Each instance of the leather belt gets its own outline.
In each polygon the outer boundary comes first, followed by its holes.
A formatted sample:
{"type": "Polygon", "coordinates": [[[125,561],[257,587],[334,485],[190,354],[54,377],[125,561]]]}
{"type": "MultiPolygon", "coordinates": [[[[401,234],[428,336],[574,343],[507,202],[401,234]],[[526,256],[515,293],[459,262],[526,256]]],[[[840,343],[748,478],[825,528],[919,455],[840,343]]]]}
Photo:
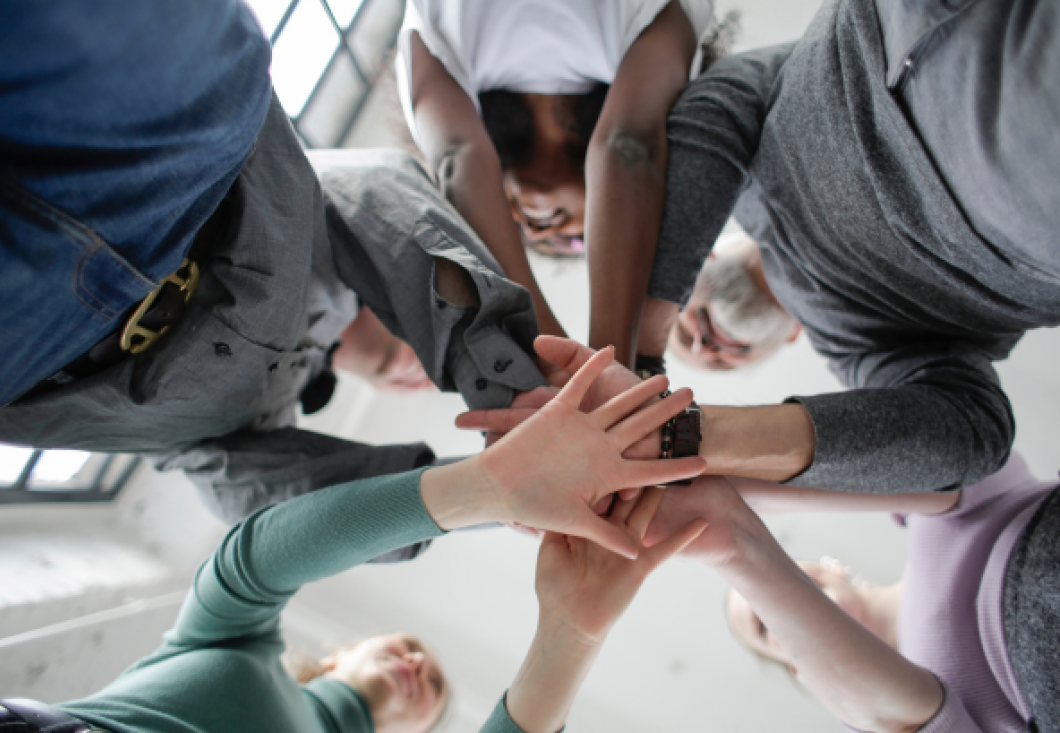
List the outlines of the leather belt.
{"type": "Polygon", "coordinates": [[[6,733],[104,733],[104,732],[53,707],[29,699],[0,699],[0,727],[6,733]]]}
{"type": "Polygon", "coordinates": [[[42,395],[61,385],[87,377],[148,349],[182,318],[199,282],[199,264],[204,261],[214,240],[221,232],[226,222],[229,204],[226,197],[198,232],[186,258],[176,272],[168,276],[135,307],[114,330],[87,351],[25,393],[19,400],[42,395]]]}

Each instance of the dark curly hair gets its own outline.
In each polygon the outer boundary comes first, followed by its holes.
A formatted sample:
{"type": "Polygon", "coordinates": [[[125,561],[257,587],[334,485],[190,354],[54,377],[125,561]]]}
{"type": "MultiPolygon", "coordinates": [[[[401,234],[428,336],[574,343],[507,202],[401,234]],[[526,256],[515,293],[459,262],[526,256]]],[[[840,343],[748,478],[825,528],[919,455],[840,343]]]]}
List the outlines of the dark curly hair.
{"type": "MultiPolygon", "coordinates": [[[[523,94],[502,89],[493,89],[479,94],[483,123],[500,159],[503,170],[528,166],[534,157],[534,122],[532,113],[523,94]]],[[[562,99],[553,108],[558,121],[572,136],[567,150],[571,165],[577,170],[583,170],[589,141],[598,121],[610,86],[599,82],[590,92],[577,95],[561,95],[569,99],[562,99]]]]}

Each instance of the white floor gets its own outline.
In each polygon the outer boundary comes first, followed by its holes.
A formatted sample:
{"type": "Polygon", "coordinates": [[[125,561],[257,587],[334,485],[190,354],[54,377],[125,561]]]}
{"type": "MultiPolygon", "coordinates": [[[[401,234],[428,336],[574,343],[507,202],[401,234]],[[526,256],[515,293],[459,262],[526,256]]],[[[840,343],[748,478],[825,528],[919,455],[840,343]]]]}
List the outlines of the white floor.
{"type": "MultiPolygon", "coordinates": [[[[191,570],[210,552],[224,529],[199,507],[190,485],[180,476],[143,472],[114,505],[77,510],[52,506],[0,508],[0,696],[26,695],[53,702],[91,692],[152,646],[174,615],[191,570]]],[[[735,645],[722,620],[723,584],[704,568],[674,562],[652,577],[611,638],[572,713],[569,730],[591,732],[775,731],[815,733],[842,730],[830,715],[781,672],[766,668],[735,645]]],[[[453,732],[475,731],[513,676],[533,632],[536,606],[532,588],[536,544],[502,529],[454,534],[441,539],[421,560],[399,566],[367,566],[303,589],[284,620],[291,643],[309,650],[383,631],[406,630],[420,634],[440,650],[458,691],[453,732]]],[[[337,399],[308,427],[374,443],[426,440],[441,455],[462,455],[481,449],[481,437],[452,429],[452,420],[464,407],[454,395],[382,396],[352,379],[343,379],[337,399]]],[[[1032,332],[999,369],[1020,424],[1016,443],[1039,477],[1055,476],[1060,460],[1056,414],[1060,414],[1060,333],[1032,332]]],[[[898,579],[905,555],[902,533],[887,516],[797,516],[769,523],[793,556],[810,559],[830,554],[857,568],[870,581],[884,583],[898,579]]],[[[704,375],[671,363],[671,380],[694,389],[699,402],[742,404],[772,403],[790,395],[833,391],[838,385],[803,339],[751,373],[704,375]]],[[[724,0],[718,8],[738,7],[743,13],[741,49],[796,38],[816,8],[814,0],[724,0]]],[[[584,265],[546,261],[534,263],[549,299],[571,333],[584,339],[586,298],[584,265]]],[[[353,136],[361,144],[386,142],[386,125],[377,124],[353,136]]],[[[375,121],[387,117],[386,105],[376,104],[375,121]]]]}

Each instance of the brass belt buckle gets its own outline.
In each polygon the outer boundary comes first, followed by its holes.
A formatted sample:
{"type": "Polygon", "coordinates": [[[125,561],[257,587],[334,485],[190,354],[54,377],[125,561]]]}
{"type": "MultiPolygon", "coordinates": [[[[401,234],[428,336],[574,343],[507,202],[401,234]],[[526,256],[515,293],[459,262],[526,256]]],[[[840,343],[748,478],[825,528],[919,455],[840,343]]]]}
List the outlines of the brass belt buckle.
{"type": "Polygon", "coordinates": [[[199,280],[199,271],[195,262],[185,259],[178,270],[164,279],[156,288],[147,295],[127,321],[122,333],[120,345],[122,350],[135,354],[142,353],[169,330],[170,326],[165,326],[156,332],[140,325],[140,320],[150,308],[166,284],[171,283],[177,285],[184,294],[184,303],[188,302],[196,290],[199,280]],[[186,268],[187,276],[183,278],[178,274],[186,268]],[[134,337],[139,337],[143,340],[133,344],[134,337]]]}

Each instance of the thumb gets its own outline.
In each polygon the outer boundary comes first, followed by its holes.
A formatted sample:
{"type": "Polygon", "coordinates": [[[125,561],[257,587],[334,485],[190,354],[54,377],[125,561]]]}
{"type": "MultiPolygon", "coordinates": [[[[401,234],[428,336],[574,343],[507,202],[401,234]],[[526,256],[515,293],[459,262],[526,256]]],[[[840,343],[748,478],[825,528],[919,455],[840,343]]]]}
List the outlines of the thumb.
{"type": "Polygon", "coordinates": [[[679,553],[700,536],[709,525],[706,519],[699,517],[690,522],[665,540],[645,551],[646,558],[653,569],[679,553]]]}
{"type": "Polygon", "coordinates": [[[568,372],[573,373],[583,366],[593,355],[595,351],[577,342],[570,339],[546,335],[536,337],[534,344],[534,350],[542,359],[559,368],[568,372]]]}
{"type": "Polygon", "coordinates": [[[634,539],[621,528],[596,515],[588,506],[583,508],[573,525],[566,532],[590,540],[603,548],[632,560],[637,559],[639,548],[634,539]]]}

